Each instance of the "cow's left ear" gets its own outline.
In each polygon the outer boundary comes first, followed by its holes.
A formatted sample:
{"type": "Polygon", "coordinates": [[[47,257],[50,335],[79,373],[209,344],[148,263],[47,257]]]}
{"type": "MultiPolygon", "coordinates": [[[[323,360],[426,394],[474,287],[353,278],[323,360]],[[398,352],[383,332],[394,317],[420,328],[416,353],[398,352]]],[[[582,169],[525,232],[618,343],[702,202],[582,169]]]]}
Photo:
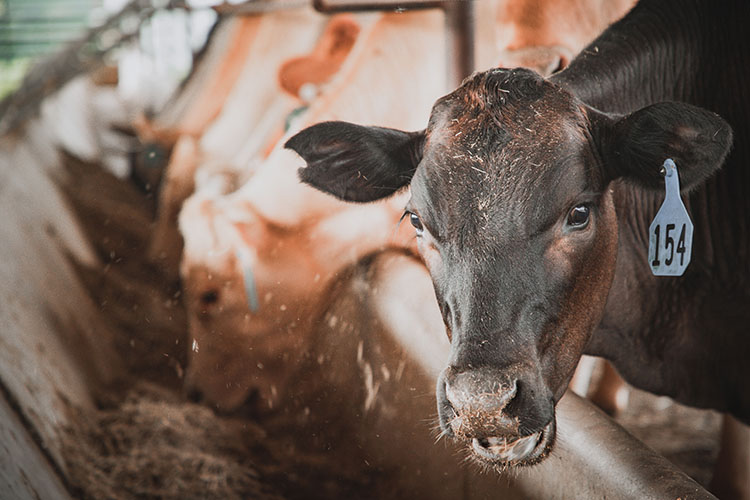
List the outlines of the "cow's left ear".
{"type": "Polygon", "coordinates": [[[673,159],[678,167],[681,189],[686,190],[694,188],[711,176],[723,163],[732,146],[732,130],[728,123],[717,114],[689,104],[674,102],[662,102],[645,107],[629,115],[616,117],[606,115],[593,111],[597,116],[592,118],[604,165],[605,176],[610,180],[622,177],[633,181],[645,187],[662,189],[664,184],[660,170],[667,157],[673,159]]]}
{"type": "Polygon", "coordinates": [[[294,150],[307,162],[307,167],[299,169],[299,176],[302,181],[316,188],[346,201],[367,202],[384,198],[393,194],[410,183],[417,166],[421,160],[424,141],[424,132],[407,132],[381,127],[362,126],[344,122],[323,122],[303,130],[288,140],[284,147],[294,150]]]}

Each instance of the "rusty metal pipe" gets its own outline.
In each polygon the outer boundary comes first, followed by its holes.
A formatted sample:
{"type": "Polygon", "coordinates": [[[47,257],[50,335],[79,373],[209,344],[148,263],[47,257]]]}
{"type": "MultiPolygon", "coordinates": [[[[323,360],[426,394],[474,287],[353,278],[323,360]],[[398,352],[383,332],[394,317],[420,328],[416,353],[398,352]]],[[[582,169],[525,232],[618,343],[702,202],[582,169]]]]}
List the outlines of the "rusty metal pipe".
{"type": "Polygon", "coordinates": [[[444,2],[440,0],[313,0],[313,5],[315,9],[322,13],[354,12],[375,11],[399,11],[429,9],[442,7],[444,2]]]}
{"type": "Polygon", "coordinates": [[[454,0],[442,3],[445,14],[446,38],[446,58],[447,84],[449,89],[453,89],[459,86],[465,77],[471,74],[475,68],[475,39],[474,0],[454,0]]]}

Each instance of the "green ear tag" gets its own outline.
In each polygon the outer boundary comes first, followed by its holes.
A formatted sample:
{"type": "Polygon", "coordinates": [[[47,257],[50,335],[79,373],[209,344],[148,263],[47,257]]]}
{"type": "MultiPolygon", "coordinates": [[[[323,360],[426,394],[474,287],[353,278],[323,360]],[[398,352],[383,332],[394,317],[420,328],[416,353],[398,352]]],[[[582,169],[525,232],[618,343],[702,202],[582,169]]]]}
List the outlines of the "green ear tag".
{"type": "Polygon", "coordinates": [[[649,253],[648,260],[653,274],[657,276],[681,276],[690,262],[693,232],[693,225],[680,196],[679,178],[676,165],[670,158],[664,162],[666,197],[649,229],[649,253]]]}

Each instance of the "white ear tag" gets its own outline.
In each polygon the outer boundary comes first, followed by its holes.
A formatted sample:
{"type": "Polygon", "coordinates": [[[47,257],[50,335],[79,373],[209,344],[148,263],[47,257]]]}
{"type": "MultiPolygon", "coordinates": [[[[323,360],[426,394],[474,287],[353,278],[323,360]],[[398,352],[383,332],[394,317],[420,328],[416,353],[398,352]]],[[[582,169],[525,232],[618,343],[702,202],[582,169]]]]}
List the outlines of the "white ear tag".
{"type": "Polygon", "coordinates": [[[648,260],[653,274],[657,276],[681,276],[690,262],[693,232],[693,224],[681,199],[680,192],[679,178],[676,165],[670,158],[664,162],[666,197],[649,229],[649,253],[648,260]]]}

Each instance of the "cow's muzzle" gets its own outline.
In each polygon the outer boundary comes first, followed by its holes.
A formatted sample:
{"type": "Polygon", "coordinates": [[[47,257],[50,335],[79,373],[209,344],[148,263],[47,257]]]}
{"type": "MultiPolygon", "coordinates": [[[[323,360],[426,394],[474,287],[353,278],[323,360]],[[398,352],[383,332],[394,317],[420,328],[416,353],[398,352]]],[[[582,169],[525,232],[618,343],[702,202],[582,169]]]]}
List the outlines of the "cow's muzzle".
{"type": "Polygon", "coordinates": [[[514,438],[502,437],[473,438],[471,442],[472,451],[482,460],[503,469],[510,466],[525,465],[531,465],[537,463],[543,459],[551,448],[555,435],[555,422],[554,417],[544,429],[528,436],[514,438]]]}
{"type": "Polygon", "coordinates": [[[540,401],[529,401],[534,396],[523,392],[538,392],[526,386],[523,379],[511,378],[492,369],[476,369],[460,372],[450,366],[440,376],[437,389],[438,409],[441,427],[443,434],[466,440],[477,458],[499,468],[537,463],[545,457],[553,443],[555,435],[554,405],[550,398],[542,398],[543,411],[539,411],[540,401]]]}

